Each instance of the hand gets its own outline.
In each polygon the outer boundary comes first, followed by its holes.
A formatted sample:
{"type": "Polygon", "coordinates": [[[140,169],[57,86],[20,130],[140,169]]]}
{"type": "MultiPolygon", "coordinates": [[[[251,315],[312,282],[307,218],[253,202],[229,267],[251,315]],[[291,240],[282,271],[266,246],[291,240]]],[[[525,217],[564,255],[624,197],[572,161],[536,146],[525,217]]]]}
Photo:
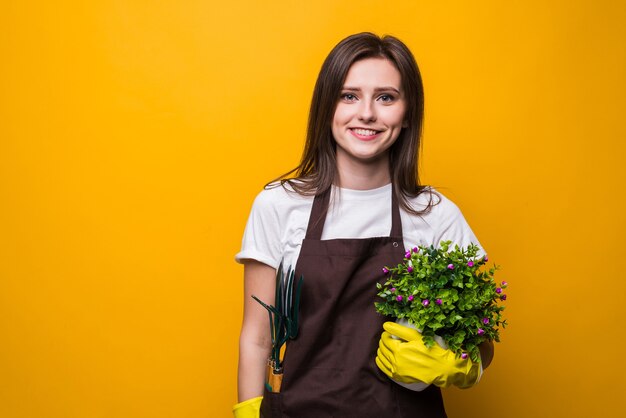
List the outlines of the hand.
{"type": "Polygon", "coordinates": [[[413,383],[420,381],[440,387],[447,387],[453,384],[461,388],[467,388],[477,383],[482,372],[481,363],[473,363],[469,358],[465,359],[458,357],[450,350],[441,348],[437,343],[430,348],[425,346],[418,331],[392,322],[387,322],[383,324],[385,330],[382,334],[376,359],[376,364],[386,375],[395,380],[404,383],[413,383]],[[394,339],[391,335],[399,337],[399,339],[394,339]]]}
{"type": "Polygon", "coordinates": [[[256,397],[237,404],[233,407],[233,413],[235,418],[259,418],[260,414],[260,408],[263,397],[262,396],[256,397]]]}

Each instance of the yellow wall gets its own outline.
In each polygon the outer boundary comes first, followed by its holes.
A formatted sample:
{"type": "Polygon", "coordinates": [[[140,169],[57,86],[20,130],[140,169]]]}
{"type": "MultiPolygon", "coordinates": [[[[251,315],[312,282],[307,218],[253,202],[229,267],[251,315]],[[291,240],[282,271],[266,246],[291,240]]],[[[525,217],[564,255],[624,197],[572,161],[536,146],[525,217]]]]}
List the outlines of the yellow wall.
{"type": "Polygon", "coordinates": [[[626,89],[626,5],[616,1],[370,1],[129,1],[6,1],[0,19],[0,380],[0,416],[4,418],[163,417],[227,417],[235,400],[237,335],[241,317],[242,267],[233,262],[252,200],[265,182],[296,164],[300,154],[310,96],[317,71],[332,46],[347,34],[366,30],[397,35],[413,49],[423,72],[427,99],[423,169],[426,182],[438,186],[461,207],[492,259],[502,265],[501,278],[509,280],[508,327],[491,366],[478,388],[445,392],[450,417],[619,417],[624,392],[623,299],[626,290],[621,246],[625,229],[624,173],[626,89]]]}

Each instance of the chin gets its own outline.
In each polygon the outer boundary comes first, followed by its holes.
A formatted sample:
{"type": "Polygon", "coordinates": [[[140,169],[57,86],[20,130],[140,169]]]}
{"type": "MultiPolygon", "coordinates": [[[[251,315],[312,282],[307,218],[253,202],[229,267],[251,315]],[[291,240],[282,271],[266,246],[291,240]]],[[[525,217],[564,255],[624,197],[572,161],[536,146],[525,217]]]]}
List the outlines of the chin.
{"type": "Polygon", "coordinates": [[[368,154],[354,154],[352,158],[358,160],[359,162],[366,163],[374,163],[379,161],[385,157],[386,153],[375,154],[371,154],[367,153],[368,154]]]}

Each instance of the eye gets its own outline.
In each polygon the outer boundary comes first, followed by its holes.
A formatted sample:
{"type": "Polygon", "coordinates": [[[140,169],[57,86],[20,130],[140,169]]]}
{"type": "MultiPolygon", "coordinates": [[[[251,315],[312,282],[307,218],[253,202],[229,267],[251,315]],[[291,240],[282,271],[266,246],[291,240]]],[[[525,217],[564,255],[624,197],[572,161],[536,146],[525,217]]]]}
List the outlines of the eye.
{"type": "Polygon", "coordinates": [[[350,102],[355,101],[357,98],[354,94],[350,93],[342,93],[340,97],[342,100],[350,102]]]}
{"type": "Polygon", "coordinates": [[[379,100],[386,103],[390,103],[394,101],[395,99],[395,97],[389,94],[384,94],[379,97],[379,100]]]}

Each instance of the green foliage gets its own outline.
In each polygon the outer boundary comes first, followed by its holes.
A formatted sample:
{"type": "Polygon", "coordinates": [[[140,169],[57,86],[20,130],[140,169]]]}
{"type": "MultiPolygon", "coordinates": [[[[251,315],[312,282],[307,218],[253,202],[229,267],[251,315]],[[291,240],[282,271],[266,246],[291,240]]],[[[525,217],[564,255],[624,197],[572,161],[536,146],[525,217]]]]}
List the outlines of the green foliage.
{"type": "Polygon", "coordinates": [[[429,347],[433,345],[435,335],[441,336],[450,349],[460,356],[467,352],[475,363],[480,359],[478,346],[485,341],[499,341],[499,327],[505,328],[507,324],[502,317],[503,306],[497,304],[507,298],[503,291],[507,286],[506,281],[497,286],[493,276],[500,266],[486,267],[487,257],[477,258],[479,247],[471,243],[467,248],[461,248],[457,245],[451,250],[451,241],[442,241],[439,248],[420,246],[408,251],[403,263],[394,268],[385,266],[384,271],[388,271],[388,280],[383,284],[377,283],[378,295],[383,301],[375,303],[376,310],[381,314],[397,318],[405,318],[420,330],[425,344],[429,347]]]}

